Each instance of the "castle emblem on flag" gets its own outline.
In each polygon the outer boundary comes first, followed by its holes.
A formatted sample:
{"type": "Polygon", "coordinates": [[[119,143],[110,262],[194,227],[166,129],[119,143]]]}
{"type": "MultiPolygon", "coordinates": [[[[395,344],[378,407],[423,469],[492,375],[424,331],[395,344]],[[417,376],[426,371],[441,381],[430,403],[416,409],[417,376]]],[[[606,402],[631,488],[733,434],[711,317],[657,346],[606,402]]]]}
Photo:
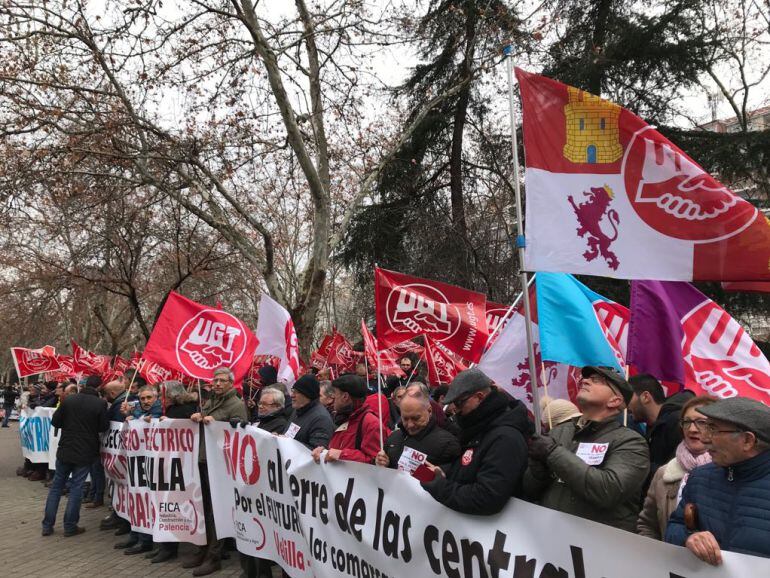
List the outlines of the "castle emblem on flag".
{"type": "Polygon", "coordinates": [[[619,133],[618,120],[621,110],[620,106],[570,86],[568,92],[569,101],[564,107],[566,122],[566,142],[563,152],[565,158],[574,163],[604,164],[616,162],[623,155],[623,149],[619,141],[619,133]]]}
{"type": "Polygon", "coordinates": [[[588,249],[583,253],[583,257],[589,262],[599,257],[603,258],[612,270],[617,270],[620,263],[615,253],[610,250],[610,246],[618,237],[619,216],[616,210],[608,208],[614,196],[612,190],[608,185],[601,187],[591,187],[589,192],[583,192],[586,202],[576,203],[572,195],[568,196],[568,200],[572,207],[578,222],[577,235],[581,237],[587,237],[588,249]],[[606,218],[613,230],[613,235],[607,235],[602,228],[601,223],[606,218]]]}

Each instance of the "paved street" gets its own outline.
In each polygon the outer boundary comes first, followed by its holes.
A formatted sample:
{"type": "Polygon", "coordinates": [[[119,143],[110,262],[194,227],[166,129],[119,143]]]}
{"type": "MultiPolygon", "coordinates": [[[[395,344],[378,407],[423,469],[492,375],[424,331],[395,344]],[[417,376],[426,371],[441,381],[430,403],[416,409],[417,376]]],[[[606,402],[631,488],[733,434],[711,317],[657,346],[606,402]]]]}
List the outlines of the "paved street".
{"type": "MultiPolygon", "coordinates": [[[[99,529],[99,520],[107,514],[106,507],[93,510],[82,508],[80,524],[88,530],[78,537],[63,538],[61,524],[66,498],[61,503],[54,536],[41,537],[41,522],[47,490],[41,482],[32,482],[15,474],[15,469],[23,463],[19,443],[17,422],[12,422],[11,429],[0,429],[0,551],[4,552],[0,576],[61,578],[78,577],[174,577],[191,576],[191,570],[183,570],[177,560],[161,564],[151,564],[141,555],[127,556],[112,546],[121,539],[99,529]]],[[[237,552],[230,552],[230,559],[223,562],[223,570],[212,575],[218,577],[235,577],[240,575],[237,552]]],[[[183,545],[180,549],[181,556],[188,552],[191,546],[183,545]]]]}

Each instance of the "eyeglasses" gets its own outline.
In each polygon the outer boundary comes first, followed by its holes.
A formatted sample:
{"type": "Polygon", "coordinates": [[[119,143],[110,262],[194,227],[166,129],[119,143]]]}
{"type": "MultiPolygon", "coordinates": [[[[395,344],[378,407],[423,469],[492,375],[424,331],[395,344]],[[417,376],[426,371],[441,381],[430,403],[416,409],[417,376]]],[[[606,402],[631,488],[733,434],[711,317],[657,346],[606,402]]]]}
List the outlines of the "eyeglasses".
{"type": "Polygon", "coordinates": [[[745,433],[745,430],[737,429],[718,429],[717,424],[707,422],[702,424],[702,426],[698,426],[700,433],[708,435],[710,438],[716,434],[744,433],[745,433]]]}
{"type": "Polygon", "coordinates": [[[700,432],[702,432],[706,426],[708,422],[704,417],[699,419],[682,419],[680,422],[680,426],[685,430],[690,428],[690,426],[695,425],[696,429],[700,432]]]}
{"type": "Polygon", "coordinates": [[[453,404],[458,410],[462,408],[467,401],[472,398],[476,394],[472,394],[461,398],[454,401],[453,404]]]}

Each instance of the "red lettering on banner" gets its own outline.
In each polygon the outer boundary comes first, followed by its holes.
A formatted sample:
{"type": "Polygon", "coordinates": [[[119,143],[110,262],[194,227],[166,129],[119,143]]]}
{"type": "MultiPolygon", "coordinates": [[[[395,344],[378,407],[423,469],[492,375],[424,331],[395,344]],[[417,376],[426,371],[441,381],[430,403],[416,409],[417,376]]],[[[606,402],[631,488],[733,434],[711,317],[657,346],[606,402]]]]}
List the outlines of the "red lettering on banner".
{"type": "Polygon", "coordinates": [[[227,474],[235,481],[239,472],[243,482],[248,485],[253,485],[257,483],[260,473],[260,467],[257,452],[255,439],[249,435],[244,435],[241,440],[241,433],[236,431],[232,434],[225,429],[223,449],[227,474]]]}

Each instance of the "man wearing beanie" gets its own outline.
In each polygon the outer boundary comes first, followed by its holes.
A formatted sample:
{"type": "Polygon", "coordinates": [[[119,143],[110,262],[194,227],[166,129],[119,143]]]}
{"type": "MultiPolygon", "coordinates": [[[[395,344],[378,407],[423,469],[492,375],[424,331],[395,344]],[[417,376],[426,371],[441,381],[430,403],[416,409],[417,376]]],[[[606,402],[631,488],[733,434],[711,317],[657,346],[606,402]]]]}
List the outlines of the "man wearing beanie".
{"type": "Polygon", "coordinates": [[[583,416],[573,418],[557,426],[547,435],[534,437],[530,442],[529,465],[524,478],[525,496],[543,506],[629,531],[635,532],[642,488],[649,470],[649,449],[642,435],[620,425],[618,418],[633,396],[633,389],[615,369],[606,367],[584,367],[577,401],[583,416]]]}
{"type": "Polygon", "coordinates": [[[695,556],[713,565],[722,563],[722,550],[770,558],[770,408],[758,401],[746,398],[734,397],[699,407],[698,411],[707,418],[705,423],[696,423],[703,442],[712,458],[712,463],[693,469],[682,492],[682,497],[667,526],[665,541],[688,548],[695,556]]]}
{"type": "Polygon", "coordinates": [[[286,435],[292,437],[312,450],[318,447],[328,448],[334,429],[333,421],[328,411],[321,404],[319,400],[320,394],[320,385],[316,377],[310,373],[301,377],[294,383],[291,394],[293,410],[286,435]]]}
{"type": "Polygon", "coordinates": [[[454,405],[461,431],[459,437],[461,454],[448,464],[430,464],[435,474],[434,479],[423,483],[423,488],[439,502],[452,509],[464,513],[478,515],[492,515],[501,511],[511,497],[521,495],[522,476],[527,466],[527,439],[534,429],[528,418],[526,409],[523,404],[497,389],[490,378],[476,367],[459,373],[451,383],[444,402],[454,405]]]}
{"type": "MultiPolygon", "coordinates": [[[[331,382],[334,393],[334,423],[336,427],[329,444],[329,449],[325,455],[325,462],[344,460],[373,464],[376,456],[380,449],[380,427],[385,438],[390,434],[390,430],[382,424],[376,415],[365,402],[368,392],[366,382],[362,377],[352,374],[345,374],[331,382]]],[[[325,449],[318,445],[313,451],[313,458],[318,464],[325,449]]]]}

